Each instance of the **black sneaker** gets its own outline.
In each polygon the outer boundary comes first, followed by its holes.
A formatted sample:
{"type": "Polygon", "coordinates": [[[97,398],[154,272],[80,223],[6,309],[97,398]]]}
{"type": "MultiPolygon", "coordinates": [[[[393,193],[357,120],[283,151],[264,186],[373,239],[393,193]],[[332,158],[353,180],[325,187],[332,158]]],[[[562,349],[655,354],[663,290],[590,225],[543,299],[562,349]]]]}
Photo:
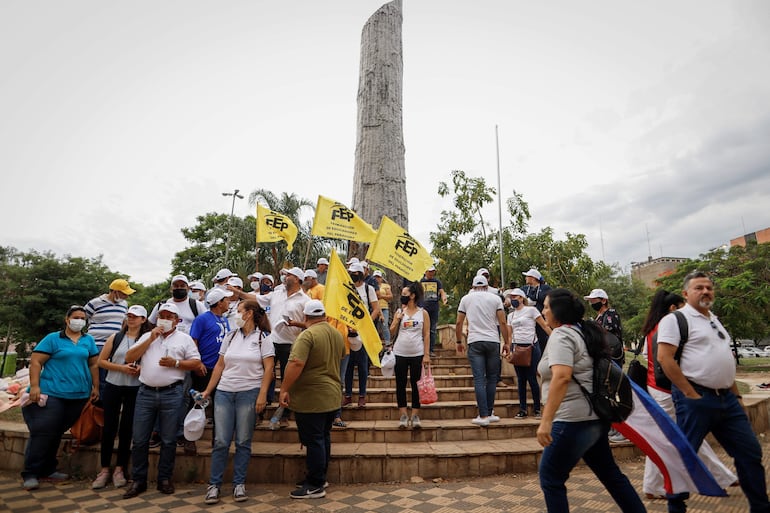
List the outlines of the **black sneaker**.
{"type": "Polygon", "coordinates": [[[527,417],[529,415],[525,412],[521,411],[514,416],[515,419],[522,419],[527,417]]]}
{"type": "Polygon", "coordinates": [[[326,496],[326,492],[324,488],[320,487],[310,486],[306,484],[300,488],[294,489],[290,494],[291,499],[315,499],[322,498],[326,496]]]}

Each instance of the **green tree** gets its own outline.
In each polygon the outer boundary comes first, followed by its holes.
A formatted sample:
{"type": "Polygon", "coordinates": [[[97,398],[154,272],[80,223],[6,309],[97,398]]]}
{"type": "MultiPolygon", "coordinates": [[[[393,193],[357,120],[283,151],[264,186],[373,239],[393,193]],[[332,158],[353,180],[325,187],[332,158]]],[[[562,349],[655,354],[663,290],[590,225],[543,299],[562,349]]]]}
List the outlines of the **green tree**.
{"type": "Polygon", "coordinates": [[[172,260],[172,272],[169,278],[175,274],[184,274],[190,279],[202,279],[207,286],[211,285],[211,280],[218,270],[225,267],[244,277],[254,271],[255,264],[256,230],[255,218],[251,216],[230,218],[227,214],[208,213],[196,218],[197,222],[196,226],[180,229],[190,245],[177,253],[172,260]],[[228,262],[225,262],[225,249],[228,229],[231,229],[228,257],[228,262]]]}
{"type": "MultiPolygon", "coordinates": [[[[90,259],[68,256],[60,258],[49,252],[20,252],[11,247],[2,247],[0,251],[0,294],[3,300],[0,304],[0,332],[4,337],[10,328],[12,339],[19,344],[16,349],[20,357],[26,357],[28,344],[37,342],[45,335],[63,327],[63,320],[68,308],[73,305],[84,305],[93,298],[108,291],[109,283],[116,278],[126,277],[110,270],[102,262],[102,256],[90,259]]],[[[142,286],[132,284],[138,291],[142,286]]]]}
{"type": "Polygon", "coordinates": [[[249,196],[249,203],[252,207],[260,203],[272,210],[290,218],[298,228],[298,235],[291,252],[287,251],[287,246],[283,241],[275,243],[259,243],[259,254],[260,270],[264,273],[268,272],[275,277],[284,264],[301,267],[315,268],[315,263],[319,257],[328,257],[332,246],[342,249],[344,242],[332,239],[311,236],[312,224],[315,204],[309,200],[283,192],[279,196],[270,191],[259,189],[252,192],[249,196]],[[304,212],[309,209],[306,222],[301,222],[304,212]]]}
{"type": "Polygon", "coordinates": [[[734,246],[728,249],[718,248],[702,255],[697,259],[689,260],[679,265],[674,273],[659,280],[661,286],[672,292],[681,293],[684,276],[692,270],[702,270],[711,274],[715,283],[715,301],[712,309],[733,337],[757,340],[770,336],[770,244],[749,243],[746,247],[734,246]]]}

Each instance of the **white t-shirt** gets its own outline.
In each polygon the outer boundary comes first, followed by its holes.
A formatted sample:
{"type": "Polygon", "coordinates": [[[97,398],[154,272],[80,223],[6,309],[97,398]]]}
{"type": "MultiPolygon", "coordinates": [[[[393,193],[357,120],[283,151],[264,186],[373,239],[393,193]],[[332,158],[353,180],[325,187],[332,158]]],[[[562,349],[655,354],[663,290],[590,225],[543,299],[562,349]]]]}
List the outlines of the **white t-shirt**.
{"type": "Polygon", "coordinates": [[[228,334],[223,341],[219,354],[224,357],[225,366],[216,389],[228,392],[239,392],[261,387],[264,372],[263,359],[276,356],[271,337],[257,329],[244,337],[242,329],[237,329],[232,336],[228,334]]]}
{"type": "MultiPolygon", "coordinates": [[[[196,316],[190,307],[189,301],[188,297],[181,301],[177,301],[172,298],[166,301],[174,303],[173,304],[179,309],[180,315],[179,317],[180,321],[177,326],[177,330],[189,334],[192,323],[196,316]]],[[[152,324],[157,324],[159,304],[156,304],[149,316],[148,319],[152,324]]],[[[200,301],[196,301],[196,305],[199,316],[207,311],[205,304],[200,301]]]]}
{"type": "Polygon", "coordinates": [[[503,311],[503,304],[497,296],[489,293],[485,290],[474,290],[461,298],[458,308],[458,312],[464,313],[468,321],[468,337],[467,341],[469,344],[478,341],[500,342],[500,335],[498,326],[497,311],[503,311]]]}
{"type": "MultiPolygon", "coordinates": [[[[175,382],[184,380],[186,371],[179,368],[160,366],[159,362],[162,357],[168,356],[177,360],[200,360],[200,355],[193,339],[188,334],[175,330],[169,335],[156,338],[141,357],[141,367],[139,381],[147,386],[156,387],[168,386],[175,382]]],[[[140,337],[137,343],[141,344],[153,334],[149,332],[140,337]]]]}
{"type": "Polygon", "coordinates": [[[287,318],[296,321],[300,321],[304,320],[304,305],[311,299],[300,289],[288,297],[287,292],[285,287],[277,287],[274,291],[268,294],[257,296],[256,299],[260,306],[266,310],[272,327],[272,338],[274,344],[292,344],[296,338],[301,333],[302,328],[295,326],[289,326],[285,323],[287,318]]]}
{"type": "MultiPolygon", "coordinates": [[[[702,314],[687,303],[680,311],[684,314],[689,326],[688,340],[684,346],[680,362],[680,367],[685,377],[690,380],[703,386],[716,389],[731,387],[735,381],[736,369],[731,347],[731,340],[729,335],[717,318],[710,312],[708,317],[702,314]],[[720,338],[718,332],[724,333],[725,339],[720,338]],[[715,328],[711,325],[713,321],[715,328]]],[[[673,313],[665,316],[659,323],[656,342],[668,344],[678,347],[680,339],[680,334],[676,317],[673,313]]]]}
{"type": "Polygon", "coordinates": [[[424,313],[423,307],[418,309],[413,316],[408,316],[405,311],[400,323],[399,330],[393,348],[394,354],[398,356],[407,357],[423,356],[425,349],[423,335],[424,313]]]}
{"type": "Polygon", "coordinates": [[[512,338],[512,343],[523,345],[530,345],[537,340],[536,335],[536,321],[541,315],[539,311],[534,307],[529,306],[525,306],[520,309],[515,309],[507,316],[507,324],[513,327],[512,338]]]}
{"type": "Polygon", "coordinates": [[[356,286],[360,299],[365,302],[367,308],[368,310],[372,303],[379,303],[379,300],[377,296],[376,292],[372,286],[365,283],[360,286],[356,286]]]}

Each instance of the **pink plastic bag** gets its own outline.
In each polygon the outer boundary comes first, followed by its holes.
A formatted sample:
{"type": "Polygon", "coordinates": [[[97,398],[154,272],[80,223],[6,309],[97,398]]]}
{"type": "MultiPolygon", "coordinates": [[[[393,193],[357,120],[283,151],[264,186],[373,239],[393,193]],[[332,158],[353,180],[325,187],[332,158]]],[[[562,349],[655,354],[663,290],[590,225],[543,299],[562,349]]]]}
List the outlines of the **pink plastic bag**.
{"type": "Polygon", "coordinates": [[[417,382],[420,404],[425,405],[431,404],[437,402],[437,393],[433,376],[431,370],[430,364],[423,365],[423,370],[421,378],[417,382]]]}

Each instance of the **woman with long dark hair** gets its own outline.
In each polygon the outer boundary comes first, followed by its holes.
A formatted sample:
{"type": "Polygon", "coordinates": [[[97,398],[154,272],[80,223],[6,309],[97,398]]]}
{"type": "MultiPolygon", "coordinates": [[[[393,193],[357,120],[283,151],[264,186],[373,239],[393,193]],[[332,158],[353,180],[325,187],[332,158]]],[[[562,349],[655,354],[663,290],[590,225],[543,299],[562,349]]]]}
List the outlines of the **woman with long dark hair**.
{"type": "MultiPolygon", "coordinates": [[[[662,381],[656,377],[655,368],[657,361],[657,331],[660,320],[668,314],[681,308],[685,303],[684,297],[661,289],[656,292],[653,298],[642,329],[645,338],[647,361],[647,390],[650,395],[672,419],[675,419],[675,409],[671,394],[670,382],[666,379],[662,381]]],[[[698,455],[722,487],[727,487],[737,482],[737,477],[718,458],[705,439],[698,451],[698,455]]],[[[660,498],[665,498],[666,493],[662,474],[658,468],[650,459],[646,457],[643,485],[643,490],[647,499],[660,498]]]]}
{"type": "Polygon", "coordinates": [[[417,383],[420,380],[423,366],[430,363],[430,318],[428,312],[418,305],[423,297],[423,290],[420,282],[412,282],[401,290],[400,300],[402,307],[396,312],[390,327],[391,336],[396,338],[392,349],[396,359],[394,372],[396,384],[396,397],[400,415],[399,428],[404,429],[410,424],[414,430],[422,427],[419,416],[420,404],[417,383]],[[411,418],[407,414],[407,375],[409,373],[411,385],[411,401],[412,405],[411,418]]]}
{"type": "Polygon", "coordinates": [[[99,356],[98,363],[99,367],[107,371],[102,396],[102,404],[104,411],[104,422],[100,450],[101,470],[92,484],[93,489],[104,488],[110,479],[110,465],[112,457],[115,436],[118,435],[118,449],[116,463],[112,476],[112,481],[115,487],[125,486],[128,480],[125,475],[130,455],[134,412],[137,394],[140,383],[138,379],[140,368],[137,363],[127,364],[125,360],[126,353],[143,334],[152,330],[153,325],[148,322],[146,309],[140,305],[134,305],[129,308],[121,330],[107,339],[99,356]]]}
{"type": "Polygon", "coordinates": [[[602,330],[594,321],[584,320],[585,308],[583,301],[566,288],[551,290],[545,300],[542,314],[552,331],[538,367],[542,380],[542,391],[545,401],[542,419],[537,431],[538,442],[544,447],[539,469],[540,482],[548,512],[567,513],[569,508],[565,483],[571,471],[581,458],[596,475],[624,513],[639,513],[647,510],[628,479],[614,461],[607,436],[609,424],[597,417],[577,383],[591,391],[593,387],[593,370],[594,358],[608,351],[602,330]]]}

